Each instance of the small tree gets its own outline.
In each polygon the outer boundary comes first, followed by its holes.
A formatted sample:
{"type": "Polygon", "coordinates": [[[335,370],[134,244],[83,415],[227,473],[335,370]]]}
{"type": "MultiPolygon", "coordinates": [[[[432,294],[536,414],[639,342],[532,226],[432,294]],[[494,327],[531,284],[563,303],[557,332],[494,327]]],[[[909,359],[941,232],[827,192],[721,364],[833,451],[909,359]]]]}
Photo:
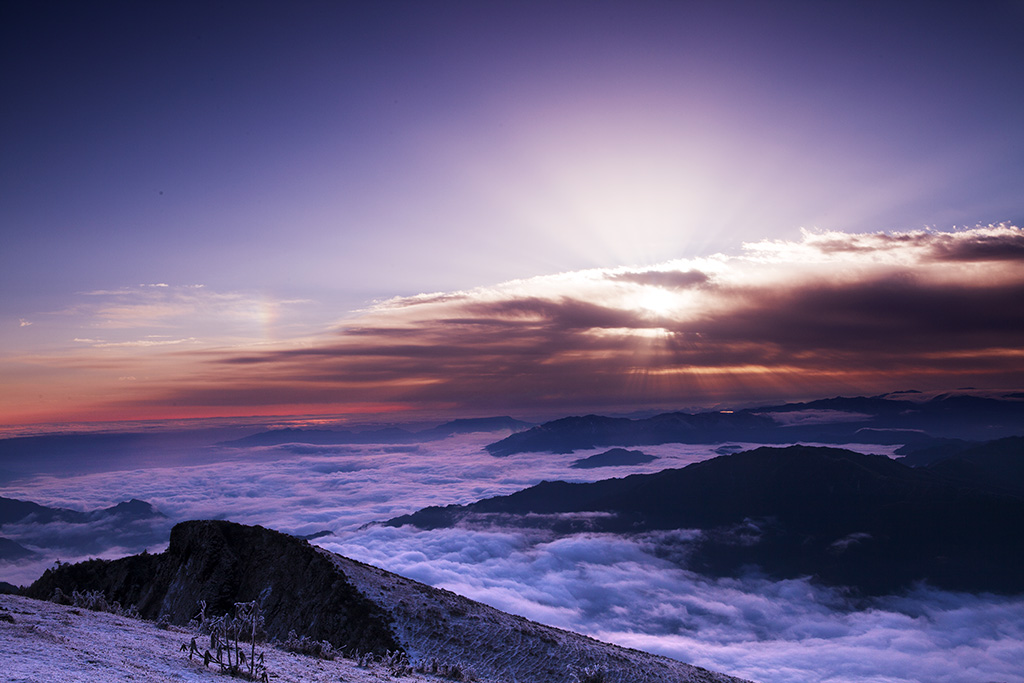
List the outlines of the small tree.
{"type": "MultiPolygon", "coordinates": [[[[200,601],[200,612],[194,620],[202,632],[208,632],[210,637],[210,648],[202,653],[204,665],[208,666],[212,662],[218,664],[222,673],[245,678],[251,681],[268,681],[269,677],[264,661],[264,652],[256,653],[256,643],[262,632],[264,620],[258,601],[236,603],[234,616],[227,614],[212,618],[207,617],[205,601],[200,601]],[[248,658],[242,644],[245,640],[250,643],[248,658]]],[[[199,656],[199,648],[194,637],[189,646],[182,646],[182,650],[188,649],[190,659],[195,655],[199,656]]]]}

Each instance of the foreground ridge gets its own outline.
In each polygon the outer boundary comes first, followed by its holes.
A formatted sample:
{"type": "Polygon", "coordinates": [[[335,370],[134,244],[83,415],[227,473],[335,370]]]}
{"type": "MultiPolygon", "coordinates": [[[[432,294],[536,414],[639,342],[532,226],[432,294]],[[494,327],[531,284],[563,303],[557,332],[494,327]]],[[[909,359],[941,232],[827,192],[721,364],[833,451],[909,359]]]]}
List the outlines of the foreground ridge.
{"type": "Polygon", "coordinates": [[[271,530],[221,521],[189,521],[174,526],[168,551],[158,555],[143,554],[112,561],[96,560],[50,569],[25,592],[30,597],[47,599],[56,591],[101,591],[108,600],[135,607],[144,618],[185,625],[196,613],[198,600],[206,600],[208,613],[225,613],[234,603],[260,599],[266,620],[265,629],[270,638],[285,639],[289,631],[328,642],[340,650],[381,653],[401,649],[413,662],[434,659],[459,664],[482,681],[561,683],[571,680],[571,672],[600,666],[609,683],[702,682],[736,682],[740,679],[694,667],[675,660],[596,641],[585,636],[531,622],[468,599],[311,546],[308,542],[271,530]]]}

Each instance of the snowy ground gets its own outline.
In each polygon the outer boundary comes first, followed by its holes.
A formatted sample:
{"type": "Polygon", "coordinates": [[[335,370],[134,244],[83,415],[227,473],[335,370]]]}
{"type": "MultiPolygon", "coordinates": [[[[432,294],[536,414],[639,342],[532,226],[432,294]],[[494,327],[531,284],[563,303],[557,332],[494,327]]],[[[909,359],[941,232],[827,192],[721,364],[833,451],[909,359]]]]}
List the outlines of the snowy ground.
{"type": "MultiPolygon", "coordinates": [[[[236,680],[220,675],[214,666],[204,667],[200,659],[191,660],[179,649],[196,634],[178,627],[161,630],[154,623],[9,595],[0,595],[0,678],[11,683],[84,683],[133,681],[151,683],[205,683],[236,680]]],[[[271,681],[303,683],[377,683],[394,679],[382,664],[361,669],[354,661],[343,659],[328,661],[290,653],[268,646],[262,646],[271,681]]],[[[441,680],[433,676],[413,674],[400,677],[403,682],[412,683],[441,680]]]]}

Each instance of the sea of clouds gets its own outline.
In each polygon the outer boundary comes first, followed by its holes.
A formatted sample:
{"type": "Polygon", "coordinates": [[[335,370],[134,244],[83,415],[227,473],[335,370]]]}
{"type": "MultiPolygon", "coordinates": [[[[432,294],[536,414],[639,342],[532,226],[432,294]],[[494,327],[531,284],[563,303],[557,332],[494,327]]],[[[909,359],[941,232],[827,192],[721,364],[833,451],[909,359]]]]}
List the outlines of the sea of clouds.
{"type": "MultiPolygon", "coordinates": [[[[134,467],[129,456],[115,470],[18,478],[0,488],[1,496],[84,510],[103,508],[133,497],[153,503],[168,518],[140,521],[121,539],[108,527],[84,528],[80,525],[22,525],[14,530],[44,557],[28,563],[0,565],[0,579],[19,584],[34,580],[53,560],[56,547],[63,561],[163,548],[173,522],[198,518],[228,519],[302,535],[331,531],[315,541],[323,547],[542,622],[766,683],[814,681],[890,683],[906,681],[1024,683],[1019,663],[1024,660],[1024,598],[949,593],[921,586],[905,595],[863,600],[803,580],[774,581],[754,573],[741,578],[709,579],[685,569],[685,548],[698,532],[687,530],[630,537],[589,533],[560,537],[543,530],[496,526],[429,530],[373,524],[432,505],[463,503],[513,492],[545,480],[587,481],[682,466],[717,455],[711,446],[667,445],[643,448],[660,459],[644,465],[586,470],[571,470],[568,465],[601,449],[562,455],[527,453],[500,459],[488,455],[482,447],[502,434],[475,434],[415,445],[327,446],[301,444],[253,448],[209,447],[171,466],[134,467]],[[665,557],[667,540],[679,553],[665,557]]],[[[861,451],[891,454],[891,447],[857,447],[861,451]]]]}

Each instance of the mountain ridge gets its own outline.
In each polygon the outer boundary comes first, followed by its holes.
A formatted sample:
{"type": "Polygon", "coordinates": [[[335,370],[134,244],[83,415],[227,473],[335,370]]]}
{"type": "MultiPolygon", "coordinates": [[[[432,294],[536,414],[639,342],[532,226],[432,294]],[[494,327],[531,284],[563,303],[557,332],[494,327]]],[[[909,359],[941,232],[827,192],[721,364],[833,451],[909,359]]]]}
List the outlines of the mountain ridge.
{"type": "Polygon", "coordinates": [[[497,431],[507,429],[514,433],[532,427],[533,423],[526,422],[506,416],[480,418],[458,418],[425,430],[413,431],[398,427],[390,427],[357,431],[345,430],[310,429],[290,427],[263,431],[242,438],[221,442],[216,445],[234,447],[283,445],[289,443],[301,443],[319,445],[353,445],[377,443],[405,444],[440,440],[456,434],[497,431]]]}
{"type": "Polygon", "coordinates": [[[383,652],[400,649],[416,660],[434,658],[462,662],[486,681],[528,680],[537,683],[563,683],[570,668],[601,666],[614,683],[654,683],[661,680],[682,683],[739,683],[740,679],[694,667],[663,657],[603,643],[578,634],[530,622],[444,590],[430,587],[310,545],[306,542],[276,531],[221,521],[187,521],[173,527],[169,549],[160,555],[143,554],[112,561],[96,560],[50,569],[24,592],[28,597],[49,598],[58,587],[63,592],[97,590],[124,606],[134,605],[142,616],[153,619],[163,617],[177,624],[185,623],[196,613],[198,600],[206,600],[211,614],[225,611],[237,601],[261,600],[269,636],[283,637],[290,629],[315,639],[327,640],[338,649],[383,652]]]}
{"type": "Polygon", "coordinates": [[[581,449],[616,446],[625,447],[674,443],[722,443],[732,441],[771,444],[803,442],[830,443],[927,444],[937,439],[955,438],[978,441],[987,441],[1024,433],[1024,402],[1015,398],[995,398],[953,395],[941,395],[925,400],[896,399],[885,397],[839,397],[732,411],[670,412],[640,419],[619,418],[594,415],[566,417],[544,423],[487,445],[485,450],[498,458],[525,452],[570,453],[581,449]]]}
{"type": "MultiPolygon", "coordinates": [[[[424,529],[461,525],[545,527],[562,534],[584,531],[628,534],[698,528],[702,535],[688,554],[689,568],[715,576],[734,576],[753,565],[780,579],[810,575],[827,584],[852,587],[870,594],[897,592],[920,580],[954,590],[1024,593],[1024,580],[1014,568],[1024,549],[1021,535],[1004,532],[1024,525],[1024,497],[951,477],[949,472],[910,468],[885,456],[871,456],[836,448],[793,446],[786,448],[763,447],[650,474],[638,474],[588,483],[544,482],[515,493],[459,506],[431,507],[384,522],[391,526],[410,524],[424,529]],[[570,515],[591,513],[575,522],[570,515]]],[[[1024,459],[1020,451],[1009,451],[1009,458],[1024,459]]]]}
{"type": "Polygon", "coordinates": [[[166,517],[150,503],[133,498],[110,507],[84,512],[69,509],[44,506],[34,502],[4,497],[0,497],[0,527],[7,524],[31,522],[41,524],[60,522],[75,524],[83,524],[101,519],[117,517],[126,521],[166,517]]]}

